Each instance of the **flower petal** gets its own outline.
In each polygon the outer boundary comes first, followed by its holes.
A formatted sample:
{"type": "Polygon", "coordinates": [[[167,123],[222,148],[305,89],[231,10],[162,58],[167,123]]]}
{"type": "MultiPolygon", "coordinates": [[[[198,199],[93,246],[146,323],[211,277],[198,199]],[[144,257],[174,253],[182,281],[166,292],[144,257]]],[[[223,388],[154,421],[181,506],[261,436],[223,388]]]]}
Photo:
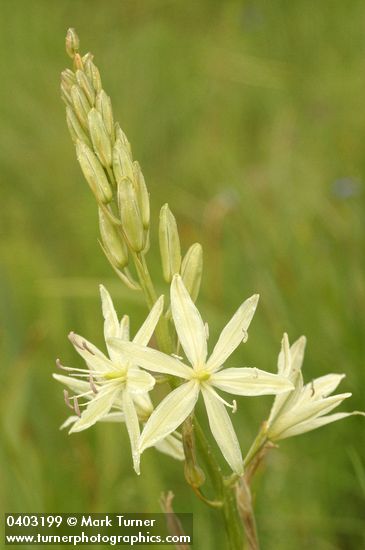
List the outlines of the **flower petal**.
{"type": "Polygon", "coordinates": [[[193,409],[197,401],[199,393],[199,384],[195,381],[190,381],[181,385],[166,396],[157,407],[152,414],[146,424],[141,435],[139,446],[140,446],[140,454],[149,447],[156,445],[160,440],[166,437],[175,430],[186,419],[193,409]]]}
{"type": "Polygon", "coordinates": [[[187,357],[194,368],[204,365],[207,353],[206,328],[198,310],[192,300],[180,276],[176,274],[173,278],[171,285],[171,310],[176,330],[181,344],[187,357]]]}
{"type": "Polygon", "coordinates": [[[127,382],[127,390],[132,393],[135,394],[145,393],[152,390],[155,384],[155,379],[152,375],[147,372],[142,370],[137,367],[131,367],[128,369],[127,382]]]}
{"type": "Polygon", "coordinates": [[[216,398],[209,390],[208,388],[203,386],[202,391],[203,396],[208,416],[210,428],[215,439],[224,457],[234,472],[240,475],[243,475],[243,463],[242,456],[238,440],[232,424],[231,420],[223,403],[216,398]]]}
{"type": "Polygon", "coordinates": [[[269,439],[278,440],[283,432],[303,422],[312,420],[320,416],[324,416],[341,403],[345,399],[351,396],[351,393],[345,393],[326,398],[301,404],[290,409],[283,414],[278,416],[271,427],[269,427],[268,433],[269,439]]]}
{"type": "Polygon", "coordinates": [[[258,369],[250,368],[229,368],[214,373],[209,380],[211,384],[222,390],[232,394],[248,396],[255,396],[271,394],[278,394],[292,390],[294,386],[288,379],[281,376],[263,371],[258,369]]]}
{"type": "Polygon", "coordinates": [[[54,379],[60,382],[70,388],[74,393],[79,394],[84,393],[92,389],[89,382],[68,376],[61,375],[54,372],[52,375],[54,379]]]}
{"type": "Polygon", "coordinates": [[[365,413],[358,411],[354,411],[349,413],[344,412],[342,413],[336,413],[331,415],[325,416],[320,417],[303,422],[296,425],[286,430],[281,433],[278,439],[282,439],[290,437],[304,433],[318,428],[341,419],[354,415],[360,415],[365,416],[365,413]]]}
{"type": "Polygon", "coordinates": [[[78,432],[87,429],[98,421],[104,416],[109,413],[110,409],[112,408],[115,396],[120,392],[120,389],[113,386],[104,386],[99,392],[93,400],[88,403],[80,418],[75,423],[69,432],[69,433],[78,432]]]}
{"type": "Polygon", "coordinates": [[[109,293],[103,285],[99,286],[100,291],[102,306],[102,311],[104,319],[104,332],[105,342],[110,337],[120,337],[120,328],[118,319],[111,297],[109,293]]]}
{"type": "Polygon", "coordinates": [[[222,331],[215,347],[207,362],[207,365],[210,371],[213,372],[219,369],[238,346],[247,336],[247,331],[256,309],[259,297],[259,295],[255,294],[249,298],[242,304],[222,331]]]}
{"type": "Polygon", "coordinates": [[[161,295],[155,303],[146,319],[133,339],[133,342],[139,345],[147,346],[150,340],[162,313],[164,301],[164,297],[161,295]]]}
{"type": "Polygon", "coordinates": [[[129,341],[130,339],[130,326],[129,317],[128,315],[124,315],[121,320],[120,323],[120,338],[125,341],[129,341]]]}
{"type": "Polygon", "coordinates": [[[330,374],[320,377],[305,385],[296,404],[311,400],[316,400],[324,398],[331,394],[338,386],[341,381],[346,375],[344,374],[330,374]]]}
{"type": "Polygon", "coordinates": [[[125,421],[130,441],[132,454],[133,464],[134,469],[139,476],[140,473],[140,455],[138,449],[138,445],[140,434],[139,423],[138,418],[133,401],[128,391],[124,391],[122,397],[124,416],[125,414],[125,421]]]}
{"type": "Polygon", "coordinates": [[[147,420],[151,414],[153,410],[153,405],[150,397],[148,393],[142,394],[133,394],[133,398],[139,418],[143,421],[147,420]]]}
{"type": "Polygon", "coordinates": [[[124,413],[120,412],[111,412],[102,417],[99,421],[102,422],[118,423],[125,422],[125,417],[124,413]]]}
{"type": "Polygon", "coordinates": [[[112,370],[117,370],[117,367],[113,365],[112,361],[105,356],[98,348],[81,336],[71,332],[69,335],[69,339],[75,348],[78,353],[82,356],[91,370],[101,372],[106,372],[112,370]]]}
{"type": "Polygon", "coordinates": [[[177,460],[183,461],[185,457],[183,448],[182,441],[176,437],[174,433],[172,433],[165,438],[156,443],[155,447],[158,451],[163,453],[177,460]]]}
{"type": "Polygon", "coordinates": [[[181,362],[181,361],[159,351],[154,349],[138,345],[132,342],[125,342],[119,339],[112,338],[114,339],[110,339],[110,343],[115,349],[120,351],[130,362],[150,371],[169,374],[184,378],[190,378],[192,369],[181,362]]]}
{"type": "Polygon", "coordinates": [[[79,417],[75,415],[71,415],[73,416],[68,417],[65,421],[60,427],[59,429],[61,430],[65,428],[70,426],[70,425],[75,423],[79,418],[79,417]]]}

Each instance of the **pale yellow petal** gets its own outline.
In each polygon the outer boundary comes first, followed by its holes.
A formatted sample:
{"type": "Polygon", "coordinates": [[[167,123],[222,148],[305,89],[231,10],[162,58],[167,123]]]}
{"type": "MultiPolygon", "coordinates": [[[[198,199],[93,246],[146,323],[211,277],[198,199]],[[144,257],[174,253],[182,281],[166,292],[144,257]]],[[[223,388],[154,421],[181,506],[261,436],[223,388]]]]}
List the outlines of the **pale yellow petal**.
{"type": "Polygon", "coordinates": [[[160,296],[158,300],[155,303],[146,319],[133,339],[133,342],[139,345],[147,346],[150,340],[162,313],[163,309],[164,301],[164,297],[160,296]]]}
{"type": "Polygon", "coordinates": [[[243,463],[242,456],[238,440],[230,418],[224,405],[219,399],[206,388],[202,387],[202,392],[208,416],[209,423],[211,431],[224,457],[234,472],[240,475],[243,475],[243,463]]]}
{"type": "Polygon", "coordinates": [[[126,342],[116,339],[111,339],[110,343],[118,352],[118,350],[132,363],[150,371],[173,375],[184,378],[190,378],[192,369],[177,359],[154,349],[138,345],[132,342],[126,342]]]}
{"type": "Polygon", "coordinates": [[[155,384],[155,379],[152,375],[147,372],[142,370],[137,367],[131,367],[128,369],[127,380],[127,390],[134,394],[138,394],[145,393],[152,390],[155,384]]]}
{"type": "Polygon", "coordinates": [[[124,391],[122,398],[125,421],[130,441],[131,449],[132,453],[133,465],[135,471],[139,476],[140,472],[140,454],[138,450],[138,445],[140,434],[139,423],[138,418],[134,404],[132,398],[127,391],[124,391]]]}
{"type": "Polygon", "coordinates": [[[171,285],[171,309],[175,327],[178,335],[179,340],[186,355],[193,367],[198,369],[204,365],[207,353],[206,329],[200,314],[184,285],[179,275],[174,275],[171,285]]]}
{"type": "Polygon", "coordinates": [[[199,384],[194,381],[190,381],[181,385],[166,396],[156,408],[147,422],[141,435],[140,442],[140,454],[149,447],[156,445],[160,440],[166,437],[180,426],[193,410],[199,395],[199,384]]]}
{"type": "Polygon", "coordinates": [[[87,429],[93,425],[109,412],[113,405],[115,396],[120,393],[120,390],[115,388],[116,387],[104,386],[99,392],[94,399],[89,402],[79,418],[72,427],[69,433],[78,432],[87,429]]]}
{"type": "Polygon", "coordinates": [[[284,393],[295,388],[293,384],[285,377],[263,371],[258,369],[250,368],[229,368],[214,373],[210,379],[210,383],[216,387],[231,394],[247,396],[255,396],[284,393]]]}
{"type": "Polygon", "coordinates": [[[360,415],[365,416],[365,413],[358,411],[354,411],[349,413],[344,412],[342,413],[336,413],[331,415],[318,417],[295,425],[283,431],[280,435],[278,439],[283,439],[308,432],[336,421],[351,416],[356,415],[360,415]]]}
{"type": "Polygon", "coordinates": [[[219,369],[238,346],[239,344],[247,339],[247,331],[256,309],[259,298],[259,295],[255,294],[249,298],[242,304],[222,331],[215,347],[207,362],[207,365],[210,371],[213,372],[219,369]]]}

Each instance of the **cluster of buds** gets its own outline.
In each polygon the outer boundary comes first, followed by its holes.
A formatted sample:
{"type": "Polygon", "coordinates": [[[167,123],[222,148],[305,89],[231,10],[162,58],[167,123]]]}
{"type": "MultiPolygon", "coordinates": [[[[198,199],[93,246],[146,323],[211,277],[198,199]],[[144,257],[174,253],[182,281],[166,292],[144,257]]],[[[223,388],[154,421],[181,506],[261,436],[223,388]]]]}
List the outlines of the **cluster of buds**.
{"type": "Polygon", "coordinates": [[[74,29],[69,29],[66,38],[66,51],[73,61],[73,70],[67,69],[61,73],[61,96],[66,105],[67,124],[76,148],[77,158],[84,176],[98,202],[101,245],[110,263],[124,281],[131,287],[134,283],[126,269],[129,259],[129,253],[144,253],[148,250],[150,214],[149,195],[139,163],[133,160],[130,144],[119,124],[114,122],[111,100],[103,89],[99,71],[95,64],[91,53],[81,56],[79,52],[79,39],[74,29]]]}

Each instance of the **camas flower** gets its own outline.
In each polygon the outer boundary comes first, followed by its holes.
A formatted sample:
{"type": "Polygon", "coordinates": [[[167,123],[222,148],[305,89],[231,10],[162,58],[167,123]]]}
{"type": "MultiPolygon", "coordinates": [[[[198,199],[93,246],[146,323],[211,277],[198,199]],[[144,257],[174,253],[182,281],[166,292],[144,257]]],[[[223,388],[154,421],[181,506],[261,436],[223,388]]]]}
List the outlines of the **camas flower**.
{"type": "MultiPolygon", "coordinates": [[[[71,333],[69,338],[76,350],[83,358],[87,365],[87,369],[81,369],[62,366],[58,360],[58,365],[72,375],[67,386],[77,393],[73,398],[73,408],[66,391],[65,396],[66,401],[75,411],[79,417],[72,425],[69,433],[81,431],[88,428],[106,416],[115,405],[120,406],[123,413],[131,445],[134,468],[139,474],[139,454],[137,448],[140,432],[138,416],[136,410],[135,401],[139,396],[144,395],[154,387],[155,379],[148,373],[142,370],[131,361],[124,357],[108,343],[110,338],[114,337],[124,341],[129,341],[129,318],[125,315],[119,323],[110,295],[104,287],[100,286],[104,324],[104,334],[109,356],[104,355],[98,348],[79,335],[71,333]],[[82,379],[88,380],[87,386],[81,385],[82,379]],[[79,398],[85,398],[85,402],[80,405],[79,398]],[[81,413],[79,408],[84,406],[85,410],[81,413]]],[[[134,344],[147,345],[154,331],[163,309],[163,297],[161,296],[156,302],[145,321],[133,339],[134,344]]]]}
{"type": "Polygon", "coordinates": [[[149,418],[141,435],[139,446],[140,453],[174,431],[192,413],[201,390],[205,404],[212,433],[225,458],[233,471],[242,474],[243,464],[240,447],[231,421],[224,405],[235,408],[228,403],[216,392],[216,388],[232,394],[250,396],[283,393],[293,388],[292,384],[282,376],[251,368],[230,368],[221,370],[226,360],[243,340],[247,340],[247,331],[255,311],[259,295],[254,295],[243,303],[223,330],[211,355],[207,360],[207,331],[199,312],[194,304],[179,275],[175,275],[171,285],[171,310],[179,340],[192,367],[188,366],[177,358],[147,347],[113,338],[109,340],[109,346],[127,356],[131,362],[153,372],[167,373],[187,380],[165,397],[149,418]]]}
{"type": "Polygon", "coordinates": [[[284,334],[280,353],[278,359],[278,373],[289,378],[295,387],[293,392],[276,397],[266,425],[266,435],[270,440],[275,441],[310,431],[330,423],[355,414],[365,414],[358,411],[338,413],[327,415],[346,398],[350,397],[352,393],[344,393],[336,395],[329,395],[334,391],[345,376],[344,374],[330,374],[320,377],[305,385],[303,383],[301,368],[303,362],[306,340],[302,335],[290,348],[287,334],[284,334]]]}

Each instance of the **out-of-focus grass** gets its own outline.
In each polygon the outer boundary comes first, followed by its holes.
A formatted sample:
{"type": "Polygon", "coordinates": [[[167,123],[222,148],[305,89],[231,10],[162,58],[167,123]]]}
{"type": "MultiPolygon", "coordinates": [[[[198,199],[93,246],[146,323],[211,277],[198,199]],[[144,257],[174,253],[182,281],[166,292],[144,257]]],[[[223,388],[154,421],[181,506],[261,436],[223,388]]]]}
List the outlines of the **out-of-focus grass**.
{"type": "MultiPolygon", "coordinates": [[[[197,548],[222,548],[222,530],[213,529],[215,516],[199,505],[185,486],[180,465],[150,451],[143,459],[143,476],[133,476],[126,436],[118,426],[101,426],[71,437],[57,429],[66,414],[60,387],[49,378],[57,355],[73,365],[79,363],[65,336],[73,328],[101,345],[101,323],[97,284],[103,281],[115,296],[120,312],[131,312],[136,326],[145,313],[142,301],[119,286],[98,249],[95,204],[80,174],[66,129],[58,90],[59,72],[68,63],[62,45],[66,28],[75,25],[81,37],[83,51],[93,50],[117,117],[131,140],[135,156],[141,162],[151,194],[154,220],[162,203],[168,201],[178,220],[184,247],[199,239],[205,247],[205,275],[200,307],[212,324],[212,339],[238,303],[253,292],[261,293],[261,302],[251,329],[249,343],[238,351],[231,365],[250,365],[274,370],[281,336],[286,329],[293,340],[304,332],[309,338],[304,370],[307,380],[330,371],[347,372],[341,388],[354,394],[346,409],[364,408],[364,225],[365,61],[364,34],[365,7],[363,2],[274,2],[204,1],[192,3],[159,0],[140,2],[62,0],[58,2],[4,0],[1,4],[0,162],[1,166],[1,359],[0,499],[6,511],[157,511],[160,491],[174,488],[176,510],[194,511],[197,548]]],[[[354,418],[286,442],[272,454],[257,480],[256,505],[263,549],[315,548],[319,550],[356,549],[365,546],[364,498],[365,430],[362,418],[354,418]]],[[[235,421],[244,450],[270,407],[270,399],[241,399],[235,421]]],[[[160,278],[154,221],[151,260],[155,276],[160,278]]]]}

